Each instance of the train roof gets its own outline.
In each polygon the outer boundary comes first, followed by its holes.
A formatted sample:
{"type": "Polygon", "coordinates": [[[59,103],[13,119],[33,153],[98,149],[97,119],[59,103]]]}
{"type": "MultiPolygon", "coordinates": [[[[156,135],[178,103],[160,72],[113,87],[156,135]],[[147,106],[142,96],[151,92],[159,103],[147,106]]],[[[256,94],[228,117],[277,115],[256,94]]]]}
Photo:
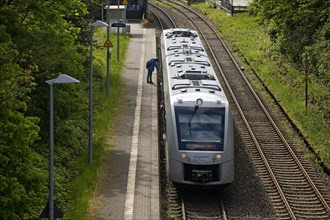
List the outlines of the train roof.
{"type": "Polygon", "coordinates": [[[171,29],[163,30],[163,36],[162,36],[164,48],[163,49],[163,53],[165,57],[163,65],[166,65],[171,95],[194,93],[206,93],[216,95],[225,98],[225,95],[205,50],[197,32],[189,29],[179,28],[175,28],[171,29]]]}
{"type": "Polygon", "coordinates": [[[189,54],[198,53],[204,56],[207,56],[206,52],[200,39],[197,32],[188,29],[178,28],[168,29],[163,31],[166,48],[165,54],[167,55],[180,54],[189,54]]]}
{"type": "Polygon", "coordinates": [[[167,69],[171,88],[173,94],[185,92],[185,93],[196,92],[205,92],[215,94],[223,95],[222,89],[215,75],[215,73],[208,58],[206,57],[199,57],[195,54],[188,56],[183,55],[173,56],[168,56],[166,60],[167,69]]]}

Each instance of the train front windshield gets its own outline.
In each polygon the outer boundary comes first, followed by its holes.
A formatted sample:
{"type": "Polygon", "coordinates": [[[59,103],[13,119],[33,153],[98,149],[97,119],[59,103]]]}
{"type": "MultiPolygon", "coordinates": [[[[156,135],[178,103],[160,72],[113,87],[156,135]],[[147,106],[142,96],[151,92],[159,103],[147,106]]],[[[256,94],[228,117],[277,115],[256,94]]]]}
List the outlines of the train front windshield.
{"type": "Polygon", "coordinates": [[[187,150],[210,151],[222,151],[224,142],[225,112],[225,108],[214,108],[194,107],[190,108],[184,107],[175,107],[176,122],[177,128],[179,146],[179,150],[187,150]]]}

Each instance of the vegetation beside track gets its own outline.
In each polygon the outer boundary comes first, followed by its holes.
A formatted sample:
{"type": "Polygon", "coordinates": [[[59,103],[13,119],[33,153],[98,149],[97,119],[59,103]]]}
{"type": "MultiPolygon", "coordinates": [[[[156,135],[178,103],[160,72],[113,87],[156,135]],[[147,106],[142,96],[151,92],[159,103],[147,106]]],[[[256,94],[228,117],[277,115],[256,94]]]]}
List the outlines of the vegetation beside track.
{"type": "Polygon", "coordinates": [[[88,165],[87,161],[88,155],[88,151],[79,159],[75,165],[75,169],[78,174],[77,177],[70,186],[72,193],[71,197],[72,203],[68,208],[66,215],[64,219],[86,219],[86,215],[88,210],[88,204],[94,190],[97,176],[98,169],[103,159],[103,153],[105,149],[111,147],[112,143],[112,138],[116,131],[117,115],[124,106],[122,102],[124,94],[123,83],[121,77],[122,68],[125,61],[127,49],[126,51],[130,39],[130,35],[120,36],[120,62],[117,61],[117,46],[116,42],[117,36],[112,33],[110,39],[114,46],[112,50],[112,56],[110,60],[110,97],[106,97],[106,49],[102,46],[106,38],[104,29],[99,29],[94,36],[96,39],[98,46],[93,49],[94,59],[93,61],[94,71],[93,71],[96,81],[94,81],[94,107],[93,148],[93,161],[92,165],[88,165]]]}
{"type": "MultiPolygon", "coordinates": [[[[38,219],[48,200],[48,194],[49,132],[49,100],[50,96],[49,86],[45,81],[56,78],[61,74],[67,74],[79,80],[78,84],[64,85],[58,84],[54,85],[54,196],[58,207],[65,212],[65,219],[71,209],[84,215],[88,198],[84,200],[80,196],[87,198],[92,190],[97,166],[100,160],[106,136],[116,117],[121,90],[119,73],[121,72],[122,62],[116,62],[116,55],[111,61],[111,74],[110,99],[105,96],[105,49],[103,45],[106,38],[103,28],[95,28],[95,37],[93,46],[94,66],[94,159],[92,167],[88,163],[88,135],[89,63],[90,29],[88,25],[101,17],[100,4],[96,1],[88,2],[80,0],[50,1],[46,0],[18,1],[3,0],[0,4],[0,158],[0,219],[38,219]],[[77,199],[74,207],[70,209],[73,199],[77,199]]],[[[121,60],[124,60],[125,50],[129,37],[121,39],[121,60]]],[[[83,219],[72,215],[74,219],[83,219]]]]}
{"type": "MultiPolygon", "coordinates": [[[[204,3],[198,3],[191,6],[198,10],[214,23],[220,34],[228,44],[231,49],[238,57],[246,59],[251,68],[246,67],[246,73],[253,77],[252,69],[258,76],[271,92],[275,98],[280,104],[286,113],[308,141],[321,160],[329,169],[330,165],[330,139],[328,135],[330,132],[330,128],[325,118],[327,113],[328,105],[327,94],[329,90],[326,86],[326,82],[323,82],[315,76],[311,76],[311,83],[308,84],[309,97],[308,108],[305,108],[305,85],[304,80],[305,74],[297,64],[292,62],[286,56],[279,53],[277,49],[277,45],[271,41],[266,29],[260,25],[260,18],[257,16],[251,16],[247,13],[241,13],[230,16],[218,9],[215,9],[204,3]]],[[[244,63],[243,59],[240,63],[244,63]]]]}

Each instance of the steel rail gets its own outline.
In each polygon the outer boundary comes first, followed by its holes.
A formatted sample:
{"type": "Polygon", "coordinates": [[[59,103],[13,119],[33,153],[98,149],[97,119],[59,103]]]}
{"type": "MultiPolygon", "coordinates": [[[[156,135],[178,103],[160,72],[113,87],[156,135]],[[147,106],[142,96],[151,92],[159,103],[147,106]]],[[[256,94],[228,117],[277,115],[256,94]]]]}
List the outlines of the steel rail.
{"type": "MultiPolygon", "coordinates": [[[[154,4],[150,3],[149,4],[151,5],[159,11],[164,14],[168,21],[167,22],[170,23],[169,27],[170,26],[173,25],[173,28],[177,27],[176,23],[174,21],[168,13],[167,13],[161,8],[154,4]]],[[[179,192],[177,196],[180,196],[181,204],[181,216],[182,220],[190,219],[188,218],[187,217],[187,213],[186,213],[184,196],[182,196],[182,192],[179,192]]],[[[222,219],[226,220],[228,219],[226,213],[224,205],[222,200],[220,200],[219,203],[220,203],[219,208],[219,214],[221,215],[222,219]]],[[[154,10],[149,8],[152,13],[154,14],[160,25],[162,30],[164,29],[164,22],[160,17],[154,10]]]]}
{"type": "MultiPolygon", "coordinates": [[[[182,5],[179,5],[190,11],[196,15],[205,22],[214,33],[222,44],[225,49],[232,60],[237,69],[248,86],[251,92],[260,106],[266,116],[285,146],[289,152],[291,156],[295,161],[296,164],[300,169],[318,197],[327,211],[330,212],[329,206],[318,189],[315,185],[305,169],[295,154],[286,140],[284,136],[261,101],[258,96],[255,92],[242,71],[233,57],[228,48],[218,34],[214,27],[212,26],[202,17],[189,8],[182,5]]],[[[282,198],[287,207],[288,211],[289,211],[292,218],[295,218],[294,213],[290,207],[290,205],[285,197],[285,195],[281,189],[281,187],[272,171],[270,166],[266,159],[266,158],[261,149],[256,138],[253,134],[253,132],[247,121],[246,117],[244,115],[242,110],[239,106],[238,102],[236,98],[230,87],[228,82],[218,61],[217,60],[212,48],[204,35],[201,30],[191,18],[189,18],[194,25],[198,28],[208,46],[217,66],[219,69],[221,74],[225,80],[225,84],[227,85],[229,91],[232,96],[236,106],[240,113],[242,118],[243,118],[244,122],[248,129],[250,134],[258,148],[259,153],[263,159],[264,163],[266,160],[266,164],[269,174],[270,172],[271,178],[276,181],[274,182],[276,186],[282,198]]],[[[170,1],[171,3],[177,4],[176,2],[170,1]]]]}
{"type": "MultiPolygon", "coordinates": [[[[171,24],[168,26],[173,26],[173,28],[176,28],[177,26],[175,22],[168,13],[167,13],[160,7],[155,4],[154,4],[150,2],[148,4],[160,11],[162,12],[171,24]]],[[[156,17],[158,21],[161,26],[161,29],[164,30],[164,25],[162,21],[158,15],[152,10],[150,10],[156,17]]]]}
{"type": "MultiPolygon", "coordinates": [[[[217,33],[217,30],[206,21],[206,20],[189,8],[186,8],[189,10],[194,13],[202,19],[203,19],[208,26],[213,30],[216,35],[218,39],[226,50],[228,55],[229,55],[233,62],[248,86],[251,92],[252,93],[270,122],[283,142],[298,166],[303,173],[310,185],[318,196],[320,200],[323,204],[327,211],[330,213],[330,208],[326,201],[324,199],[322,195],[319,191],[315,185],[307,172],[294,152],[287,141],[282,133],[276,124],[268,111],[252,87],[245,75],[241,70],[241,69],[226,45],[221,38],[217,33]]],[[[209,48],[212,52],[212,54],[218,65],[218,61],[216,59],[212,49],[208,43],[209,48]]]]}
{"type": "MultiPolygon", "coordinates": [[[[205,41],[218,68],[227,87],[228,91],[229,91],[238,110],[249,132],[249,133],[253,140],[264,163],[267,168],[267,170],[271,176],[272,179],[290,215],[292,219],[297,219],[294,217],[294,213],[289,204],[272,170],[266,158],[266,157],[262,151],[261,147],[250,126],[236,98],[234,93],[231,88],[229,82],[228,82],[224,73],[210,45],[205,36],[197,25],[195,25],[199,32],[201,34],[205,41]]],[[[204,18],[200,18],[205,21],[206,25],[210,27],[208,23],[204,18]]],[[[192,22],[194,21],[191,18],[186,15],[192,22]]],[[[193,12],[193,11],[187,8],[188,10],[193,12]]],[[[176,3],[172,1],[171,1],[169,2],[176,3]]],[[[211,28],[213,30],[214,30],[212,26],[211,28]]],[[[183,7],[185,6],[179,5],[183,7]]]]}

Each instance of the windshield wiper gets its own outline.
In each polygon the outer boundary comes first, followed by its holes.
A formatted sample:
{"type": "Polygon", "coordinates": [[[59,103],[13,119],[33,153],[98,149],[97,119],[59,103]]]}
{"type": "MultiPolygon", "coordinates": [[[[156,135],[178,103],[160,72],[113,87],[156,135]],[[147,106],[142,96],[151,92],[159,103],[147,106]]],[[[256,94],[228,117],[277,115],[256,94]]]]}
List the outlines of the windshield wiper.
{"type": "Polygon", "coordinates": [[[197,105],[196,104],[193,112],[190,118],[188,115],[188,123],[189,131],[190,135],[192,135],[191,130],[191,122],[195,115],[197,110],[198,110],[199,106],[197,105]]]}

